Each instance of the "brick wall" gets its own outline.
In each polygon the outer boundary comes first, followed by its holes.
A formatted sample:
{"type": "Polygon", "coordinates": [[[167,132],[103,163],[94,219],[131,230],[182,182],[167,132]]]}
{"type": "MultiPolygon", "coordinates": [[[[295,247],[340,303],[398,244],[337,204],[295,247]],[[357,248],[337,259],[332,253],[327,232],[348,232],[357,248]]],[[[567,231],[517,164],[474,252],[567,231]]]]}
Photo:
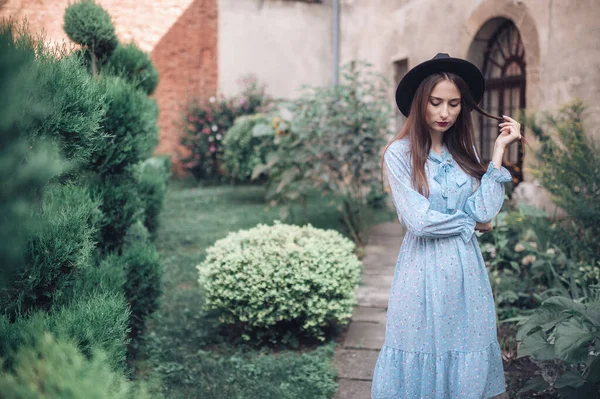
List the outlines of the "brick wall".
{"type": "MultiPolygon", "coordinates": [[[[177,164],[178,154],[183,150],[179,145],[179,133],[175,123],[179,118],[179,108],[189,95],[205,98],[216,93],[218,84],[217,73],[218,0],[169,0],[151,1],[129,0],[96,0],[111,16],[118,38],[122,43],[135,42],[140,48],[149,53],[159,72],[159,84],[155,94],[160,110],[159,124],[160,128],[160,141],[155,153],[172,155],[175,166],[175,172],[180,172],[177,164]]],[[[27,19],[30,29],[36,33],[43,32],[48,42],[53,43],[70,42],[62,28],[64,12],[71,0],[42,1],[38,0],[0,0],[0,18],[12,18],[18,21],[27,19]]]]}

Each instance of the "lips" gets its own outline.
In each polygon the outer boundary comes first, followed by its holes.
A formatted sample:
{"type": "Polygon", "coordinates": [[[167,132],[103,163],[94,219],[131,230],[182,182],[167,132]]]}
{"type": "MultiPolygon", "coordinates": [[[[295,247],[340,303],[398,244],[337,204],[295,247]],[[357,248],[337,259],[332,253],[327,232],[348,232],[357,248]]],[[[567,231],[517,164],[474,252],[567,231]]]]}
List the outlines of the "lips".
{"type": "Polygon", "coordinates": [[[447,122],[435,122],[441,127],[447,127],[449,123],[447,122]]]}

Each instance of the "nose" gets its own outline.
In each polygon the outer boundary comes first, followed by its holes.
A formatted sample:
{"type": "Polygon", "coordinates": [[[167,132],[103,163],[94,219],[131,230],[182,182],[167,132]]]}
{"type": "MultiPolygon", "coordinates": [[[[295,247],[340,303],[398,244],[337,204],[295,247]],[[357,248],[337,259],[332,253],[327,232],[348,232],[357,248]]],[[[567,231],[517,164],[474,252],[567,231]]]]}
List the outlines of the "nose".
{"type": "Polygon", "coordinates": [[[441,111],[440,117],[444,120],[448,117],[448,107],[447,105],[443,105],[441,111]]]}

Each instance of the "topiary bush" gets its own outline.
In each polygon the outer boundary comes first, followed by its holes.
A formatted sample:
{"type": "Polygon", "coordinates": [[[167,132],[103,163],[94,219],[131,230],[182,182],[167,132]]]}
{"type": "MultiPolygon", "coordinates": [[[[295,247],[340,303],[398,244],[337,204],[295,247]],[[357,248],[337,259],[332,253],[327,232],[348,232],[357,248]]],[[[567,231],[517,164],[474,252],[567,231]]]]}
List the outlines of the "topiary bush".
{"type": "Polygon", "coordinates": [[[146,321],[151,314],[158,309],[159,299],[162,293],[162,264],[158,252],[152,243],[137,240],[125,248],[120,259],[121,264],[126,276],[123,288],[131,309],[131,315],[129,324],[130,330],[130,337],[134,340],[138,337],[145,331],[146,321]]]}
{"type": "Polygon", "coordinates": [[[130,166],[136,164],[150,156],[158,141],[158,129],[156,124],[158,113],[156,101],[148,97],[145,93],[128,83],[122,78],[109,76],[104,78],[108,104],[108,108],[102,123],[102,129],[109,136],[100,141],[91,158],[91,169],[102,175],[120,173],[130,166]]]}
{"type": "Polygon", "coordinates": [[[139,49],[134,43],[130,43],[126,45],[118,45],[111,57],[103,69],[104,72],[113,75],[121,76],[138,88],[142,90],[149,95],[153,94],[158,82],[158,73],[147,53],[139,49]]]}
{"type": "Polygon", "coordinates": [[[18,317],[13,324],[4,316],[0,316],[0,356],[4,361],[6,367],[11,368],[18,349],[23,346],[34,346],[36,338],[46,331],[50,332],[58,338],[68,340],[76,344],[83,354],[89,358],[95,349],[102,349],[108,356],[107,360],[112,370],[124,371],[128,328],[127,327],[130,313],[128,305],[122,293],[109,292],[103,293],[97,292],[88,294],[74,300],[70,305],[56,308],[53,313],[37,312],[28,317],[18,317]]]}
{"type": "Polygon", "coordinates": [[[140,197],[137,190],[139,183],[139,175],[130,171],[119,174],[109,174],[103,177],[98,177],[91,182],[90,191],[93,198],[101,202],[100,208],[102,215],[99,223],[98,246],[104,253],[121,250],[128,228],[137,220],[142,217],[144,211],[140,197]]]}
{"type": "Polygon", "coordinates": [[[252,175],[253,170],[257,165],[266,163],[266,155],[276,149],[273,143],[274,135],[271,129],[261,129],[260,126],[270,122],[269,118],[263,114],[254,114],[256,115],[242,116],[237,118],[234,124],[227,132],[223,141],[224,149],[224,155],[223,159],[225,167],[229,176],[235,180],[242,182],[249,181],[252,175]]]}
{"type": "Polygon", "coordinates": [[[71,185],[61,185],[53,184],[43,191],[43,200],[40,208],[34,212],[34,216],[39,222],[29,237],[24,254],[24,263],[28,266],[16,278],[6,291],[1,304],[4,311],[13,317],[17,314],[26,314],[33,310],[49,310],[56,301],[65,301],[66,290],[73,285],[78,273],[82,270],[90,267],[90,258],[95,245],[93,240],[94,226],[100,215],[97,202],[91,200],[85,187],[78,187],[71,185]]]}
{"type": "Polygon", "coordinates": [[[91,78],[89,74],[80,65],[81,61],[75,56],[66,56],[62,52],[58,53],[39,49],[35,70],[35,84],[27,93],[28,102],[22,109],[22,114],[27,116],[20,119],[19,129],[33,141],[42,138],[50,138],[57,141],[63,156],[76,165],[87,165],[90,161],[90,157],[96,145],[104,139],[100,124],[104,120],[107,109],[105,88],[95,79],[91,78]],[[40,100],[48,105],[47,114],[37,118],[31,117],[40,100]]]}
{"type": "Polygon", "coordinates": [[[139,194],[144,207],[144,224],[153,237],[156,233],[159,221],[158,222],[159,215],[162,209],[167,187],[167,180],[170,175],[170,158],[166,157],[150,157],[139,165],[139,177],[140,181],[139,188],[139,194]]]}
{"type": "Polygon", "coordinates": [[[355,245],[336,231],[318,229],[309,225],[302,227],[277,223],[272,226],[260,224],[254,228],[233,233],[218,241],[208,249],[206,259],[198,267],[200,284],[204,291],[206,309],[220,311],[219,320],[241,334],[244,340],[269,340],[273,342],[294,343],[297,338],[314,338],[323,341],[329,327],[346,325],[356,304],[355,291],[361,272],[361,263],[353,252],[355,245]]]}
{"type": "Polygon", "coordinates": [[[68,6],[65,12],[63,28],[68,37],[76,43],[80,44],[88,53],[91,59],[91,66],[93,75],[97,74],[100,65],[107,61],[117,47],[118,42],[110,15],[99,5],[92,0],[81,0],[68,6]]]}
{"type": "Polygon", "coordinates": [[[106,354],[99,350],[94,350],[92,359],[86,359],[68,339],[55,340],[51,334],[45,333],[38,338],[33,346],[27,346],[20,348],[15,357],[14,371],[0,373],[0,390],[3,398],[18,399],[30,399],[45,398],[49,399],[78,398],[114,399],[137,398],[141,399],[150,397],[144,388],[133,385],[120,373],[113,372],[108,364],[106,354]]]}

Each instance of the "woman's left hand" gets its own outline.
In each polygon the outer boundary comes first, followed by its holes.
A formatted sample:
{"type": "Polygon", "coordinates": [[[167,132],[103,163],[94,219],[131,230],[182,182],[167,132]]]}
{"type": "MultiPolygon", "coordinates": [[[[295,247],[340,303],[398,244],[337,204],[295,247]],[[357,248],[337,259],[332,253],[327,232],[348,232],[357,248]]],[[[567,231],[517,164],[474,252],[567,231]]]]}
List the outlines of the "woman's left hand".
{"type": "Polygon", "coordinates": [[[500,128],[500,134],[497,138],[495,144],[503,149],[504,149],[513,142],[521,139],[522,136],[520,132],[521,126],[517,121],[503,114],[504,122],[499,124],[500,128]]]}
{"type": "Polygon", "coordinates": [[[476,230],[482,233],[486,233],[492,230],[492,226],[491,222],[484,223],[476,222],[475,230],[476,230]]]}

